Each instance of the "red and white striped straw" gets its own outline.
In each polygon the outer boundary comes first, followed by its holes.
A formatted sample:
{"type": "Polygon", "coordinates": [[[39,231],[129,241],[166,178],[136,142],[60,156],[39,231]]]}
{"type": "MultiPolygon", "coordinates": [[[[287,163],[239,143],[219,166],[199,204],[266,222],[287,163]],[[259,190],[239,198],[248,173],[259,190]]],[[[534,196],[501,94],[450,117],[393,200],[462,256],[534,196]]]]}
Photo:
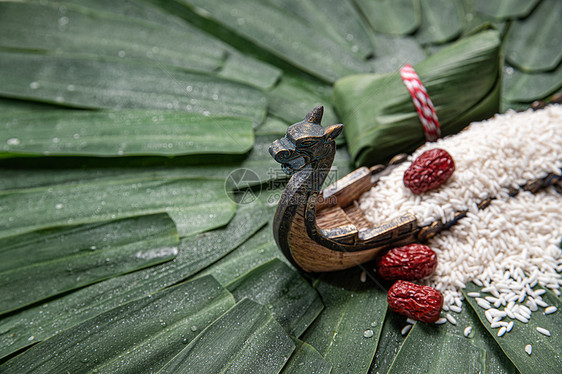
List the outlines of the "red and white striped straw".
{"type": "Polygon", "coordinates": [[[419,77],[411,65],[407,64],[400,69],[400,74],[402,79],[412,98],[413,103],[415,106],[425,134],[426,140],[430,142],[438,139],[441,135],[440,126],[434,106],[428,94],[419,77]]]}

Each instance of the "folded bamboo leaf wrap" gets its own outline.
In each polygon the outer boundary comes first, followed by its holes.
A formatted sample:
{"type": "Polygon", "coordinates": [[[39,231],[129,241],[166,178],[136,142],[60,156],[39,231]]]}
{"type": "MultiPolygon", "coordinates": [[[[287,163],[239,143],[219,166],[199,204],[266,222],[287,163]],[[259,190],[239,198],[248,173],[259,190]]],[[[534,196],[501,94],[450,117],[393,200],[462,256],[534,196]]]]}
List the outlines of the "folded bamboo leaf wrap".
{"type": "MultiPolygon", "coordinates": [[[[425,142],[424,132],[409,93],[402,81],[398,72],[386,74],[364,74],[348,76],[337,81],[333,91],[333,99],[336,111],[345,125],[344,129],[348,147],[356,166],[371,165],[388,161],[393,155],[403,152],[409,153],[425,142]]],[[[471,122],[488,118],[499,111],[500,89],[500,40],[498,32],[493,30],[486,30],[457,42],[432,55],[414,67],[429,94],[435,106],[441,127],[442,136],[456,133],[471,122]]]]}

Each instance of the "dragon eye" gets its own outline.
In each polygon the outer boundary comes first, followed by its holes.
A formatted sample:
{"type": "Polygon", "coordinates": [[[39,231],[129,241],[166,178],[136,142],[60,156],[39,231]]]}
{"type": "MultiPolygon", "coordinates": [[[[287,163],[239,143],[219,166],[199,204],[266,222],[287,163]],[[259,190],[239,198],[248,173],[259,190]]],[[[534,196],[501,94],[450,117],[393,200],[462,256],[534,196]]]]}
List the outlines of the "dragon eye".
{"type": "Polygon", "coordinates": [[[306,141],[301,141],[300,144],[301,146],[308,147],[316,143],[318,141],[314,140],[304,140],[306,141]]]}

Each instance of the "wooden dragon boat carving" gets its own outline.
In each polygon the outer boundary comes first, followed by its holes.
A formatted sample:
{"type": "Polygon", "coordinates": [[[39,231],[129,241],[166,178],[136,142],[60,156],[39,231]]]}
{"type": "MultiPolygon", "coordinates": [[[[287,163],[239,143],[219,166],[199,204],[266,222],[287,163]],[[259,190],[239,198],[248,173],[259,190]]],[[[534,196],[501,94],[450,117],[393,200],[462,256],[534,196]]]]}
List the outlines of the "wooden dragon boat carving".
{"type": "MultiPolygon", "coordinates": [[[[380,165],[369,168],[361,167],[321,191],[334,159],[336,150],[335,138],[342,132],[343,124],[333,125],[323,128],[320,123],[323,115],[323,106],[317,106],[302,121],[294,124],[288,128],[286,136],[273,142],[269,150],[274,159],[281,164],[284,172],[291,176],[277,207],[273,223],[274,236],[277,244],[286,257],[298,268],[308,272],[321,272],[343,270],[372,260],[383,250],[393,247],[426,240],[440,231],[448,228],[466,215],[466,211],[456,212],[452,221],[444,223],[439,221],[419,228],[416,218],[411,213],[374,227],[366,219],[354,201],[376,184],[380,176],[390,171],[394,166],[407,159],[407,155],[397,155],[387,167],[380,165]]],[[[561,174],[550,174],[543,179],[531,181],[509,193],[513,196],[521,190],[536,191],[546,186],[561,182],[561,174]]],[[[485,208],[493,198],[478,203],[479,208],[485,208]]]]}
{"type": "Polygon", "coordinates": [[[417,228],[416,219],[411,215],[406,215],[377,227],[371,227],[360,211],[353,203],[362,193],[370,189],[373,185],[371,171],[365,167],[358,169],[337,182],[334,186],[321,192],[322,186],[330,170],[336,151],[335,139],[342,131],[343,125],[331,125],[324,129],[320,124],[324,108],[320,106],[315,108],[301,121],[290,126],[285,137],[274,142],[270,148],[270,153],[286,173],[292,176],[282,195],[274,219],[274,236],[278,245],[288,259],[299,268],[311,272],[319,272],[339,270],[356,266],[372,259],[385,247],[413,241],[417,228]]]}

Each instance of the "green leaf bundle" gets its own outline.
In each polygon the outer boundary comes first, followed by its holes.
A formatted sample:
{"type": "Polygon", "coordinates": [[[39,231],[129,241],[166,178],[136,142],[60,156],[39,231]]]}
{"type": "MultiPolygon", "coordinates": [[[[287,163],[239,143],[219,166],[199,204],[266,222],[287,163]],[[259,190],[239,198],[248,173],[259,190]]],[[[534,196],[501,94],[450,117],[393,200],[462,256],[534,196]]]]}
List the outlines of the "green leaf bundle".
{"type": "MultiPolygon", "coordinates": [[[[399,72],[385,74],[365,74],[349,76],[338,80],[334,87],[333,98],[336,109],[345,126],[344,130],[350,152],[357,166],[370,165],[387,161],[395,154],[403,152],[410,152],[424,143],[425,138],[421,124],[409,93],[401,79],[399,72]]],[[[461,40],[441,50],[414,67],[429,94],[436,109],[441,127],[442,136],[456,133],[473,121],[485,119],[498,112],[500,95],[500,39],[497,31],[487,30],[461,40]]]]}

